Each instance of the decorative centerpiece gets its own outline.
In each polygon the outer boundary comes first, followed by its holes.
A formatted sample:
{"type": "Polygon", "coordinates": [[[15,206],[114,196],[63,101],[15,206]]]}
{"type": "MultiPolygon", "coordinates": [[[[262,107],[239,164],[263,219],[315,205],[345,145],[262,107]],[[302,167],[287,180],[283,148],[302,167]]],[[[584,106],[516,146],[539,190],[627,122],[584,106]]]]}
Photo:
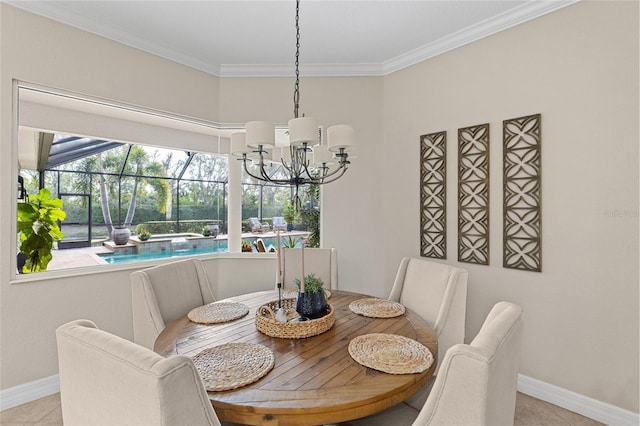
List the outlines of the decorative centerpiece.
{"type": "Polygon", "coordinates": [[[304,321],[308,319],[313,319],[320,318],[327,314],[327,309],[328,305],[326,301],[326,296],[323,287],[323,283],[321,279],[314,276],[313,274],[305,275],[304,268],[304,242],[301,243],[301,279],[296,279],[295,281],[298,291],[296,306],[296,310],[300,315],[299,321],[304,321]]]}
{"type": "Polygon", "coordinates": [[[319,318],[327,314],[328,310],[326,295],[323,288],[323,281],[313,274],[310,274],[305,277],[303,284],[300,279],[296,278],[295,282],[298,289],[297,301],[296,306],[296,311],[300,314],[301,318],[308,319],[312,319],[319,318]]]}
{"type": "MultiPolygon", "coordinates": [[[[272,337],[295,339],[310,337],[323,333],[331,328],[335,322],[335,311],[326,301],[322,280],[310,274],[301,283],[299,279],[295,280],[299,288],[298,298],[282,298],[282,279],[283,275],[281,255],[280,236],[278,231],[276,244],[278,248],[277,256],[276,285],[278,292],[278,299],[261,306],[256,312],[256,326],[257,330],[272,337]]],[[[304,259],[302,255],[302,268],[304,274],[304,259]]]]}
{"type": "Polygon", "coordinates": [[[299,315],[295,310],[296,299],[290,298],[272,301],[258,308],[255,320],[257,330],[269,336],[273,337],[289,339],[299,339],[313,336],[321,334],[331,329],[335,322],[335,311],[330,304],[326,315],[320,318],[303,321],[299,321],[299,315]],[[286,314],[286,322],[281,321],[276,318],[276,312],[279,306],[283,313],[286,314]]]}

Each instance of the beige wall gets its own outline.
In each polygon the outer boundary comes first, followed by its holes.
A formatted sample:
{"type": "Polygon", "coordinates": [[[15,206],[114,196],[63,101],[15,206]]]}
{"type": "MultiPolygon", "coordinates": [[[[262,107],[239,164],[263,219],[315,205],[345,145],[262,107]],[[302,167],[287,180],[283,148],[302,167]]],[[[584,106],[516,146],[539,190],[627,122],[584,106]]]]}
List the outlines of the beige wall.
{"type": "Polygon", "coordinates": [[[457,128],[490,122],[490,255],[490,266],[459,264],[469,269],[467,339],[474,337],[491,306],[499,300],[510,300],[523,305],[526,315],[521,373],[589,397],[638,412],[639,319],[638,314],[638,132],[638,2],[588,2],[580,3],[448,53],[385,78],[385,144],[390,168],[398,174],[386,187],[389,206],[404,206],[387,211],[389,221],[395,223],[386,260],[387,284],[401,256],[418,254],[419,193],[417,188],[419,135],[446,129],[448,138],[448,261],[457,265],[457,128]],[[502,269],[502,120],[537,113],[542,113],[542,175],[543,273],[536,273],[502,269]],[[404,191],[393,190],[408,181],[404,191]],[[614,217],[616,210],[625,216],[614,217]]]}
{"type": "Polygon", "coordinates": [[[1,346],[0,351],[0,388],[4,389],[56,374],[57,362],[54,334],[55,327],[71,319],[84,317],[93,319],[102,327],[124,337],[132,337],[129,271],[117,271],[107,274],[68,277],[15,285],[9,283],[12,233],[12,225],[15,221],[15,175],[9,159],[14,158],[12,142],[12,80],[16,79],[89,95],[207,120],[217,120],[218,81],[215,77],[22,11],[2,3],[0,7],[0,155],[6,166],[0,168],[0,198],[4,207],[0,210],[0,321],[1,346]]]}
{"type": "MultiPolygon", "coordinates": [[[[383,297],[388,294],[401,256],[419,255],[418,135],[439,130],[449,131],[449,263],[456,263],[456,156],[456,128],[490,121],[492,146],[491,195],[491,267],[465,265],[470,271],[467,335],[473,337],[492,304],[501,299],[523,304],[527,317],[521,373],[625,409],[638,412],[638,2],[583,2],[383,78],[302,78],[302,111],[328,125],[345,121],[355,125],[361,150],[346,178],[323,189],[323,245],[339,248],[340,287],[383,297]],[[543,115],[543,272],[539,274],[506,270],[501,267],[501,120],[539,112],[543,115]],[[623,217],[613,217],[612,210],[631,213],[623,217]]],[[[11,78],[15,78],[207,120],[238,123],[263,118],[282,123],[291,116],[292,79],[220,79],[0,4],[0,158],[12,158],[11,129],[11,78]]],[[[131,338],[131,321],[128,270],[19,284],[9,284],[10,240],[14,209],[0,208],[0,274],[1,390],[57,373],[53,329],[64,321],[86,316],[112,332],[131,338]]],[[[247,281],[268,289],[274,271],[267,259],[227,259],[206,263],[220,296],[248,290],[247,281]]],[[[14,174],[9,168],[0,168],[0,200],[12,206],[14,174]]]]}

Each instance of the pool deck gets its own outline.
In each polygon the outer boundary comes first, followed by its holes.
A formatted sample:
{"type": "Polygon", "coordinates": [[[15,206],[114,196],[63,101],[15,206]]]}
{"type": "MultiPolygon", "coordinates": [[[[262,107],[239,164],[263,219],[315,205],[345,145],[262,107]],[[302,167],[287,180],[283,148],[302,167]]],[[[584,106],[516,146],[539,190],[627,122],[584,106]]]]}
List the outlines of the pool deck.
{"type": "MultiPolygon", "coordinates": [[[[106,264],[106,262],[100,258],[99,254],[114,252],[105,246],[77,248],[73,248],[53,251],[53,258],[50,262],[47,269],[48,271],[55,270],[68,269],[106,264]]],[[[261,233],[243,233],[241,238],[276,238],[276,233],[272,231],[261,233]]],[[[285,238],[289,236],[294,237],[298,237],[308,235],[308,232],[300,231],[293,231],[289,232],[280,232],[281,238],[285,238]]],[[[226,239],[227,235],[220,235],[217,239],[226,239]]]]}

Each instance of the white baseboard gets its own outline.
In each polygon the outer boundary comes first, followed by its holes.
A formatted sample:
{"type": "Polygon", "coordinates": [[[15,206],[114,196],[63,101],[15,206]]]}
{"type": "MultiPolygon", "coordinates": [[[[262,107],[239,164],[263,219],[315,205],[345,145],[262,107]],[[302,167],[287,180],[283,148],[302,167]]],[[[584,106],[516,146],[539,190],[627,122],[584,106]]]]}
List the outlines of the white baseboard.
{"type": "Polygon", "coordinates": [[[59,376],[57,375],[52,376],[37,380],[0,391],[0,411],[30,402],[59,392],[59,376]]]}
{"type": "Polygon", "coordinates": [[[640,414],[629,411],[585,396],[532,378],[519,373],[518,382],[518,390],[523,393],[566,409],[592,419],[608,425],[623,426],[636,426],[640,425],[640,414]]]}
{"type": "MultiPolygon", "coordinates": [[[[518,390],[523,393],[585,416],[608,425],[623,426],[640,426],[640,414],[629,411],[582,395],[520,374],[518,378],[518,390]]],[[[0,391],[0,410],[4,410],[36,400],[55,393],[59,392],[59,375],[55,375],[0,391]]]]}

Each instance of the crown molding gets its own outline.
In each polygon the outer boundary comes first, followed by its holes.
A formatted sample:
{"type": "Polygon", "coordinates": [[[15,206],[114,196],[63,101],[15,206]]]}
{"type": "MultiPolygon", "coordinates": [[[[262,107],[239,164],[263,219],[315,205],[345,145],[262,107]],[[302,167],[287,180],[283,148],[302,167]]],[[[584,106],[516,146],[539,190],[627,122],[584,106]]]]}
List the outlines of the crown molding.
{"type": "MultiPolygon", "coordinates": [[[[305,76],[383,76],[389,74],[523,23],[579,2],[581,0],[530,0],[526,4],[457,32],[451,35],[403,54],[379,64],[372,63],[346,64],[309,64],[299,67],[305,76]]],[[[211,64],[154,42],[125,34],[65,9],[56,2],[34,2],[15,0],[0,0],[15,7],[64,23],[73,22],[73,26],[83,30],[196,69],[220,77],[280,77],[293,75],[293,64],[211,64]]]]}
{"type": "Polygon", "coordinates": [[[576,3],[581,0],[562,0],[546,1],[532,0],[527,3],[502,14],[466,28],[451,35],[413,50],[387,61],[382,64],[383,75],[386,75],[455,49],[489,36],[576,3]]]}
{"type": "Polygon", "coordinates": [[[99,22],[92,20],[65,8],[57,1],[45,1],[35,2],[20,0],[0,0],[2,2],[26,11],[96,35],[122,44],[204,72],[218,76],[220,72],[220,67],[214,64],[208,63],[164,46],[153,41],[125,34],[99,22]]]}
{"type": "MultiPolygon", "coordinates": [[[[300,73],[306,77],[316,77],[331,76],[335,77],[348,76],[379,76],[383,75],[382,64],[371,64],[362,63],[358,64],[300,64],[300,73]]],[[[250,65],[242,64],[224,64],[220,66],[219,77],[291,77],[295,75],[295,69],[293,64],[250,65]]]]}

